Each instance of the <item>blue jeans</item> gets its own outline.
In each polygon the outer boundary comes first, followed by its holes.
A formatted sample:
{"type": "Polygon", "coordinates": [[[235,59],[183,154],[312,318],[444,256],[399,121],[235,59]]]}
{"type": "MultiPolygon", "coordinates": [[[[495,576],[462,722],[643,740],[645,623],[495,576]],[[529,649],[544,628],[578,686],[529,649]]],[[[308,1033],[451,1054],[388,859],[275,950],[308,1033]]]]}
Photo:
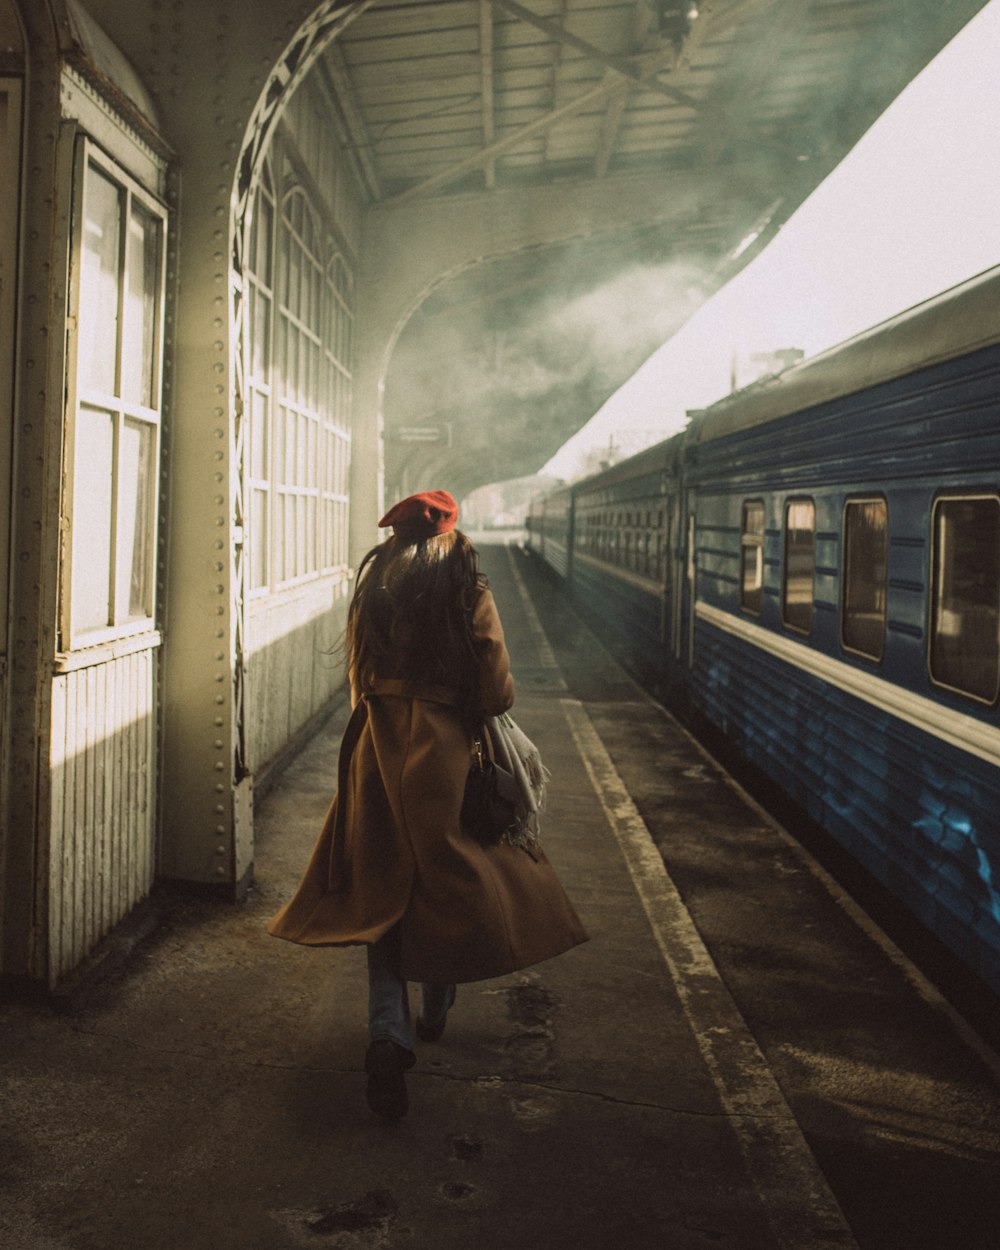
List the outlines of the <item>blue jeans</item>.
{"type": "MultiPolygon", "coordinates": [[[[406,981],[400,977],[400,932],[398,924],[377,941],[367,946],[369,994],[369,1028],[370,1040],[390,1039],[411,1052],[414,1045],[406,981]]],[[[442,1023],[455,998],[455,986],[450,984],[422,983],[421,1019],[432,1028],[442,1023]]]]}

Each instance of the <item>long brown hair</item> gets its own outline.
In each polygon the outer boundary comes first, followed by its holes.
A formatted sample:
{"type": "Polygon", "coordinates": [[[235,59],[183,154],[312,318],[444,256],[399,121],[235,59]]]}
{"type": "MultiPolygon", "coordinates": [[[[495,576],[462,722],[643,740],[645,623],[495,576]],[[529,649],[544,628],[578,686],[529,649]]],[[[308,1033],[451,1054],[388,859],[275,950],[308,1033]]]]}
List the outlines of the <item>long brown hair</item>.
{"type": "Polygon", "coordinates": [[[464,711],[474,713],[478,689],[477,659],[471,632],[471,619],[478,588],[487,584],[479,572],[477,551],[462,531],[454,531],[419,539],[394,535],[368,552],[359,569],[357,585],[349,608],[345,641],[349,674],[362,692],[377,678],[400,677],[422,684],[457,688],[464,711]]]}

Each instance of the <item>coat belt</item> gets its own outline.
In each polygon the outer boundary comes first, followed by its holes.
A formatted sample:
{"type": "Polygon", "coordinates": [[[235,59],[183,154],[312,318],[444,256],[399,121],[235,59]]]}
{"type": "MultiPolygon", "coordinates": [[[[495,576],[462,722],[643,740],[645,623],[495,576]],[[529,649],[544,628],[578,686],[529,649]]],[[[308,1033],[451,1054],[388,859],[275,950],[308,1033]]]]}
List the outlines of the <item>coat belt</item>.
{"type": "Polygon", "coordinates": [[[364,697],[381,696],[397,697],[422,700],[454,707],[462,707],[458,690],[444,686],[426,685],[411,682],[404,679],[387,679],[374,680],[364,691],[364,697]]]}

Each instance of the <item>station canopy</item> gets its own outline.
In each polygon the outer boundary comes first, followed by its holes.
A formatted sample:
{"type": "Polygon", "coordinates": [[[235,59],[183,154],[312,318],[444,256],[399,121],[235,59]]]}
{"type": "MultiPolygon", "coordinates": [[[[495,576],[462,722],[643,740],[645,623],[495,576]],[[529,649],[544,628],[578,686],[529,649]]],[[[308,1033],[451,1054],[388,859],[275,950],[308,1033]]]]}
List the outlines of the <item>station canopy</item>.
{"type": "Polygon", "coordinates": [[[480,484],[533,474],[686,319],[759,250],[925,65],[983,5],[980,0],[446,0],[371,4],[328,49],[321,64],[371,202],[387,209],[448,196],[522,198],[526,207],[556,196],[567,221],[563,239],[536,247],[527,217],[523,248],[466,269],[437,286],[406,323],[390,362],[385,395],[387,491],[411,485],[447,486],[461,496],[480,484]],[[637,188],[654,207],[645,215],[583,212],[599,193],[605,203],[633,204],[637,188]]]}

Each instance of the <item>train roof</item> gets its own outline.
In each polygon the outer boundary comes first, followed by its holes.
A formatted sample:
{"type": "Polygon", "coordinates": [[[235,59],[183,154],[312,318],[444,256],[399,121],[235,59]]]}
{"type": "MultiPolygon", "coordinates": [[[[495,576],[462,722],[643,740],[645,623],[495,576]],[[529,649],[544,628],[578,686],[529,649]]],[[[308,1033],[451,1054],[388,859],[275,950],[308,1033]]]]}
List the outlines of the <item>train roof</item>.
{"type": "Polygon", "coordinates": [[[673,435],[605,469],[573,483],[573,488],[599,489],[603,487],[613,485],[621,480],[630,480],[644,474],[658,471],[669,465],[676,452],[675,441],[679,435],[673,435]]]}
{"type": "Polygon", "coordinates": [[[1000,341],[1000,266],[997,266],[774,376],[726,397],[706,409],[693,412],[686,439],[696,443],[712,440],[850,394],[1000,341]]]}

